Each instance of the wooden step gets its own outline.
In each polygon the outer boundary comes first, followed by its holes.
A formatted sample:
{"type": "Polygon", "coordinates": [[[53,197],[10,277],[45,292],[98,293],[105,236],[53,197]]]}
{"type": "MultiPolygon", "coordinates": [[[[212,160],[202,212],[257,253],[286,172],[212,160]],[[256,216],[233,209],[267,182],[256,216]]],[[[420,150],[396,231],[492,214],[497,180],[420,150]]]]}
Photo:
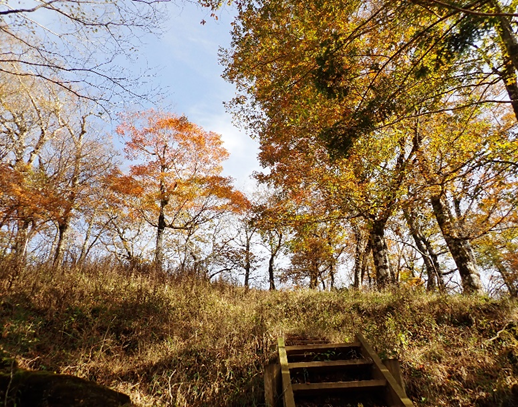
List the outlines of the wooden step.
{"type": "Polygon", "coordinates": [[[301,345],[320,344],[324,344],[329,343],[326,339],[319,337],[309,337],[298,335],[288,335],[285,339],[285,345],[289,346],[296,345],[301,345]]]}
{"type": "Polygon", "coordinates": [[[379,390],[384,389],[387,383],[386,380],[362,380],[358,381],[332,382],[314,383],[292,384],[292,391],[298,395],[303,394],[313,394],[325,392],[333,392],[353,390],[379,390]]]}
{"type": "Polygon", "coordinates": [[[361,345],[360,342],[351,342],[353,343],[330,344],[321,344],[299,345],[285,346],[286,352],[288,356],[297,354],[318,353],[323,353],[326,351],[330,351],[341,352],[360,348],[361,345]]]}
{"type": "Polygon", "coordinates": [[[303,362],[296,362],[288,363],[288,366],[291,372],[292,371],[307,369],[307,370],[314,369],[326,369],[355,367],[368,366],[373,364],[372,360],[363,358],[362,359],[340,360],[321,361],[303,362]]]}
{"type": "Polygon", "coordinates": [[[279,338],[278,345],[279,363],[268,367],[265,372],[265,399],[268,406],[296,407],[296,402],[302,405],[316,405],[324,401],[333,405],[342,405],[342,401],[363,403],[397,407],[415,407],[405,394],[399,365],[390,367],[384,365],[377,354],[362,335],[358,333],[354,342],[343,344],[312,344],[285,346],[284,338],[279,338]]]}

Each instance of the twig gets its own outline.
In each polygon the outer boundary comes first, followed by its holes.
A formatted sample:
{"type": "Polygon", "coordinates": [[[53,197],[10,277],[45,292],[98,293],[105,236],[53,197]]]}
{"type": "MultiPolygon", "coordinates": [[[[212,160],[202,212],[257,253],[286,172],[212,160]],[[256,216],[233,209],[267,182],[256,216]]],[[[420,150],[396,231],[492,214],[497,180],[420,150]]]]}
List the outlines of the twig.
{"type": "Polygon", "coordinates": [[[487,341],[490,342],[497,340],[495,339],[499,339],[501,334],[505,331],[506,331],[509,326],[513,324],[513,322],[508,322],[505,327],[501,330],[497,332],[496,336],[495,336],[487,341]]]}
{"type": "Polygon", "coordinates": [[[15,360],[13,359],[11,363],[10,374],[10,379],[6,390],[4,404],[6,407],[7,405],[10,388],[14,377],[14,370],[15,360]]]}

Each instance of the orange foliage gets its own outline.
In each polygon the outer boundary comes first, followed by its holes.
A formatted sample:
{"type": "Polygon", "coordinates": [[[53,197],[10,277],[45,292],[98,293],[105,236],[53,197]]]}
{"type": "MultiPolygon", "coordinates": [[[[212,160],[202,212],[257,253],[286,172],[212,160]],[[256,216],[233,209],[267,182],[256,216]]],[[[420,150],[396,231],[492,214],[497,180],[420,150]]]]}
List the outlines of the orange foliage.
{"type": "MultiPolygon", "coordinates": [[[[122,122],[117,128],[117,134],[126,140],[125,151],[127,158],[138,162],[131,166],[128,175],[114,174],[111,183],[111,188],[122,194],[128,194],[138,198],[138,209],[146,214],[146,219],[155,219],[161,214],[165,216],[166,227],[174,229],[183,229],[209,220],[217,213],[228,210],[239,211],[247,205],[245,197],[232,187],[232,179],[221,175],[223,161],[229,157],[219,134],[205,130],[190,121],[184,116],[150,110],[145,112],[131,113],[122,116],[122,122]]],[[[149,223],[156,224],[154,220],[149,223]]]]}

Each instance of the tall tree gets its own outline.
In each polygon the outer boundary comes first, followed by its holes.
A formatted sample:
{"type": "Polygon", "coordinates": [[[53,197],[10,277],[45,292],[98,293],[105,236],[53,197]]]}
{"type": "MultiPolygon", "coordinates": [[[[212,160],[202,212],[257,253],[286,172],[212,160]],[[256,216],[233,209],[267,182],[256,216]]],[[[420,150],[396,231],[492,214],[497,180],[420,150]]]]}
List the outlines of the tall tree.
{"type": "Polygon", "coordinates": [[[422,121],[416,132],[426,146],[416,157],[414,170],[420,171],[415,176],[415,186],[421,183],[423,196],[427,196],[440,229],[459,271],[465,292],[481,292],[482,285],[471,242],[488,233],[507,219],[514,211],[507,197],[515,192],[516,185],[513,179],[515,169],[508,158],[516,155],[516,148],[513,141],[515,121],[496,109],[482,111],[470,110],[436,115],[433,120],[422,121]],[[500,159],[492,159],[497,155],[500,159]]]}
{"type": "Polygon", "coordinates": [[[54,196],[49,191],[46,174],[40,165],[39,158],[48,142],[56,136],[61,128],[58,118],[61,107],[58,93],[55,89],[32,78],[19,77],[12,81],[6,81],[5,76],[1,76],[0,85],[0,144],[2,152],[1,170],[2,174],[2,189],[0,201],[1,205],[2,226],[10,223],[15,225],[12,252],[18,266],[23,264],[29,239],[48,218],[48,209],[54,200],[54,196]]]}
{"type": "Polygon", "coordinates": [[[164,240],[166,230],[180,230],[191,231],[200,225],[210,221],[224,211],[238,210],[244,201],[244,197],[232,188],[231,179],[221,176],[223,162],[228,156],[220,136],[213,132],[208,132],[188,121],[186,117],[152,111],[124,115],[116,133],[126,139],[125,151],[129,159],[141,161],[131,167],[130,174],[141,188],[138,211],[148,224],[156,230],[155,263],[161,269],[164,265],[164,240]]]}
{"type": "Polygon", "coordinates": [[[287,245],[291,253],[291,267],[288,271],[292,279],[296,281],[309,280],[309,288],[316,289],[320,283],[323,289],[327,288],[332,289],[335,287],[335,278],[338,268],[340,258],[345,249],[345,235],[343,225],[334,220],[326,222],[316,222],[304,223],[298,222],[294,226],[294,236],[288,241],[287,245]]]}
{"type": "Polygon", "coordinates": [[[517,4],[501,6],[502,14],[488,1],[470,3],[471,12],[459,10],[455,2],[385,1],[328,1],[324,2],[271,0],[255,2],[240,2],[240,12],[234,25],[232,47],[221,55],[226,78],[237,85],[239,95],[227,105],[254,133],[267,138],[269,132],[278,132],[289,126],[303,132],[310,126],[335,154],[345,154],[355,138],[405,119],[483,103],[514,103],[516,91],[503,98],[501,93],[515,86],[516,67],[510,65],[513,46],[504,46],[504,30],[512,40],[514,33],[502,28],[506,19],[512,22],[517,4]]]}
{"type": "Polygon", "coordinates": [[[46,174],[49,186],[48,191],[56,197],[49,214],[50,218],[55,222],[57,229],[57,237],[52,260],[57,267],[62,264],[68,238],[73,222],[85,208],[99,198],[98,190],[101,186],[101,179],[114,167],[113,158],[114,154],[108,140],[101,138],[92,123],[92,111],[82,103],[74,103],[68,98],[67,108],[59,112],[58,119],[60,130],[57,136],[49,142],[45,152],[40,156],[40,167],[46,174]]]}

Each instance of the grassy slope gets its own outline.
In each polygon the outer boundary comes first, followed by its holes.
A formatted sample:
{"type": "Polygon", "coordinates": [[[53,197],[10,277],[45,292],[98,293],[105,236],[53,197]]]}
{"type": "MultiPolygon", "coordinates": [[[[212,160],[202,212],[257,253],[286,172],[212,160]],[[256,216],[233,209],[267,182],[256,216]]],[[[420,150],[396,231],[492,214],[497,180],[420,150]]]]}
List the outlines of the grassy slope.
{"type": "Polygon", "coordinates": [[[195,281],[174,281],[164,278],[130,275],[99,267],[88,271],[58,273],[47,270],[26,271],[8,291],[6,281],[0,281],[0,349],[17,360],[21,367],[79,375],[130,394],[136,404],[146,406],[176,405],[181,406],[244,406],[261,405],[263,365],[272,357],[277,336],[287,333],[317,335],[339,342],[351,340],[355,332],[362,332],[382,356],[397,356],[401,362],[409,396],[419,406],[517,406],[511,388],[518,389],[518,304],[509,300],[433,295],[409,291],[379,293],[294,291],[269,293],[195,281]]]}

